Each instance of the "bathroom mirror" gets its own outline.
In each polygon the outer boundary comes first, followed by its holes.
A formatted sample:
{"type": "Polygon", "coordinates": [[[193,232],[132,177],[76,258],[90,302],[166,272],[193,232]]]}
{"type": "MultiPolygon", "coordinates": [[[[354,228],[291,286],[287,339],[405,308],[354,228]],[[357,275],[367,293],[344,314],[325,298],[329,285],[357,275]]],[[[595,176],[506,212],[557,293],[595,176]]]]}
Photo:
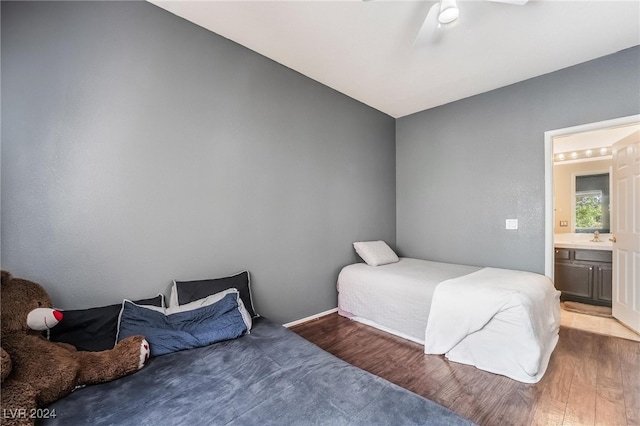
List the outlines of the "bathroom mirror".
{"type": "Polygon", "coordinates": [[[603,233],[609,233],[610,213],[610,181],[611,155],[601,155],[600,156],[566,161],[554,161],[553,171],[554,175],[553,191],[555,215],[554,234],[581,233],[592,233],[596,231],[603,233]]]}
{"type": "Polygon", "coordinates": [[[579,175],[575,177],[575,190],[573,194],[573,211],[574,233],[592,233],[596,231],[603,233],[609,233],[610,229],[610,201],[609,192],[610,184],[609,173],[579,175]]]}

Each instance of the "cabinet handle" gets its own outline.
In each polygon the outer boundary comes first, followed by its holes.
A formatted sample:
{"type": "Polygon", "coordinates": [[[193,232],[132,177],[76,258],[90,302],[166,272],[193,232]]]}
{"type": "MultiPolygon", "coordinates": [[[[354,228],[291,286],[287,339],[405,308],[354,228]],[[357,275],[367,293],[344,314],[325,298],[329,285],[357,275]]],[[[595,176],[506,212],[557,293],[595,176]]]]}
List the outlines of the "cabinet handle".
{"type": "Polygon", "coordinates": [[[589,267],[589,270],[592,271],[593,269],[593,267],[589,267]]]}

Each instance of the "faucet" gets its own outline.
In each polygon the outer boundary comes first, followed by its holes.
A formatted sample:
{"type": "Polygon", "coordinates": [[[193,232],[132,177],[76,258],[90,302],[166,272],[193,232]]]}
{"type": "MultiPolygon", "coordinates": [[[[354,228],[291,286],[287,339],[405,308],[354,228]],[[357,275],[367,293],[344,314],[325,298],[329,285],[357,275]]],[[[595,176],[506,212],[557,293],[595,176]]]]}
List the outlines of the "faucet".
{"type": "Polygon", "coordinates": [[[594,234],[594,239],[590,240],[592,242],[602,242],[601,238],[600,240],[600,235],[599,231],[595,231],[594,234]]]}

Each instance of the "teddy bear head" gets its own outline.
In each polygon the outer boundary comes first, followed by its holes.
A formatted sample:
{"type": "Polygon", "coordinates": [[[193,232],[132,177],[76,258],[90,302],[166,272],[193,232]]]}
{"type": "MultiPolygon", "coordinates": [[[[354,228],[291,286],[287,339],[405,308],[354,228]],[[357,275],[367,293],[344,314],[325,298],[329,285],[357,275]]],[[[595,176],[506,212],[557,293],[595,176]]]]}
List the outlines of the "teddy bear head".
{"type": "Polygon", "coordinates": [[[29,280],[13,278],[9,272],[1,271],[0,318],[2,335],[19,332],[37,334],[56,325],[62,318],[62,313],[52,308],[52,303],[49,296],[42,286],[29,280]]]}

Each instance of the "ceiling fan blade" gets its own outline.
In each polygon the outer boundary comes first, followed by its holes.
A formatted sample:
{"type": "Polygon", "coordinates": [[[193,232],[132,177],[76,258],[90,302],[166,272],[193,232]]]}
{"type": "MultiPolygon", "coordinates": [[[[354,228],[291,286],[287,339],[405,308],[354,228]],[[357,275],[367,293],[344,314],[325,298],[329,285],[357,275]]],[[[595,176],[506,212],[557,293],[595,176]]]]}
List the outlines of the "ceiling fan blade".
{"type": "Polygon", "coordinates": [[[418,32],[414,41],[414,46],[427,44],[436,42],[441,38],[443,30],[442,26],[438,21],[438,15],[440,6],[440,2],[435,2],[430,8],[418,32]]]}
{"type": "Polygon", "coordinates": [[[529,0],[486,0],[489,1],[501,3],[511,4],[516,5],[522,5],[526,4],[529,0]]]}

